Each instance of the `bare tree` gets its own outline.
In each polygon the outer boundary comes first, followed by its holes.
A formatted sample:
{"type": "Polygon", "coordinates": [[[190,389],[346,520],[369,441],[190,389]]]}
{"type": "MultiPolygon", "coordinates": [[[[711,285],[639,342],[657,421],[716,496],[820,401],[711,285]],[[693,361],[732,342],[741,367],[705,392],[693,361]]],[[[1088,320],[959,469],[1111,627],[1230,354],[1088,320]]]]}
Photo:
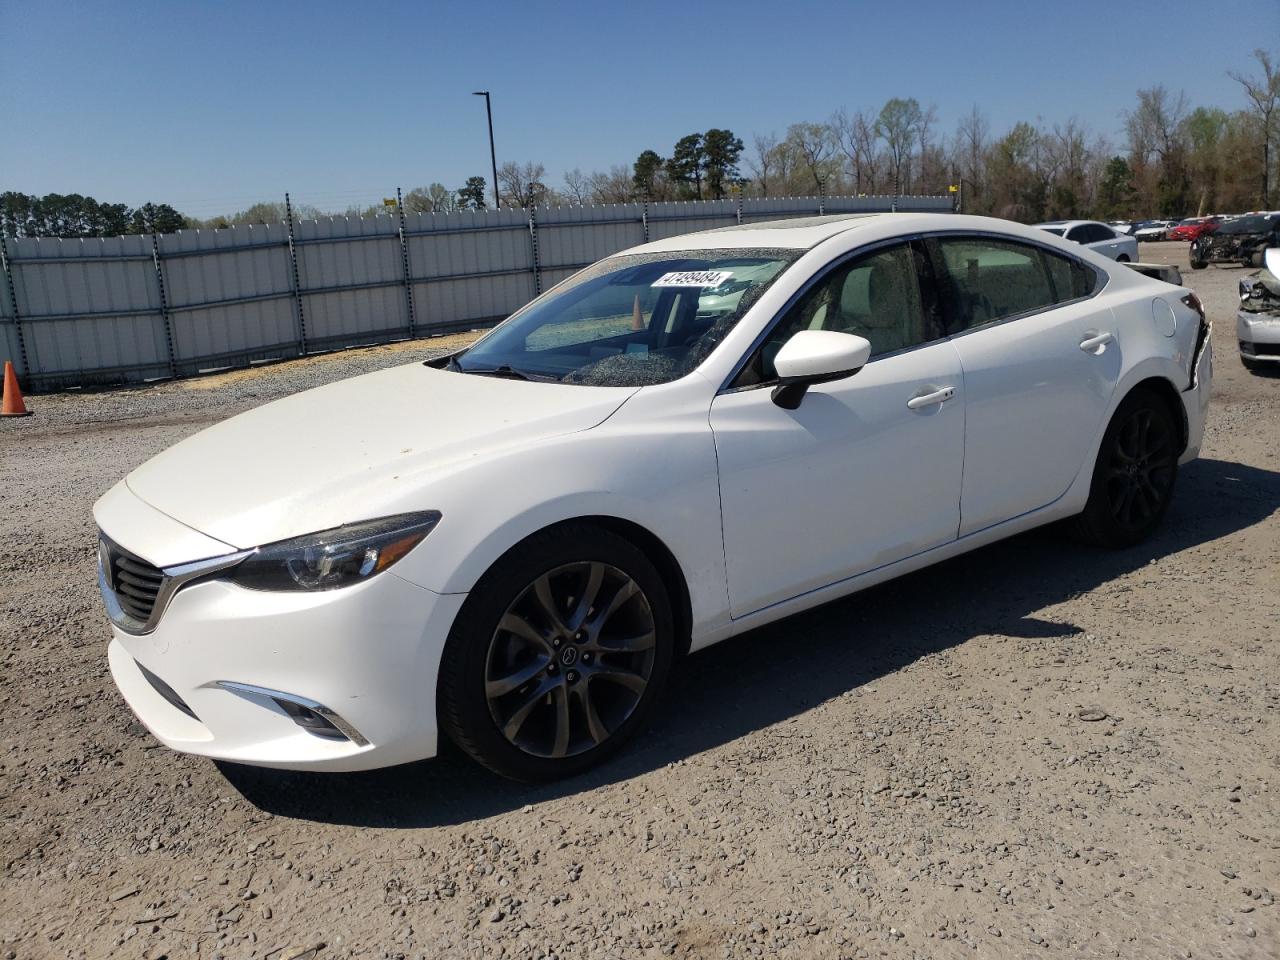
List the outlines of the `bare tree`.
{"type": "Polygon", "coordinates": [[[830,128],[824,124],[807,122],[793,124],[788,127],[786,142],[787,146],[795,151],[812,177],[817,190],[822,191],[831,171],[829,162],[835,152],[835,147],[830,128]]]}
{"type": "Polygon", "coordinates": [[[747,160],[747,168],[754,183],[758,186],[761,196],[769,196],[770,185],[777,172],[777,156],[778,138],[774,133],[753,135],[752,142],[754,155],[747,160]]]}
{"type": "Polygon", "coordinates": [[[837,147],[848,162],[855,193],[874,192],[876,180],[876,136],[874,119],[862,111],[850,114],[842,107],[834,113],[829,123],[837,147]]]}
{"type": "Polygon", "coordinates": [[[1131,151],[1135,158],[1148,163],[1153,154],[1163,163],[1179,146],[1182,124],[1188,112],[1188,104],[1185,92],[1180,91],[1176,96],[1171,95],[1162,84],[1151,88],[1138,91],[1138,107],[1126,116],[1126,125],[1130,140],[1131,151]]]}
{"type": "Polygon", "coordinates": [[[890,168],[895,194],[902,194],[909,186],[911,151],[924,115],[916,99],[893,98],[886,102],[876,120],[876,133],[885,141],[889,156],[890,168]]]}
{"type": "Polygon", "coordinates": [[[433,182],[427,187],[414,188],[404,195],[404,206],[409,213],[449,213],[457,209],[457,194],[437,182],[433,182]]]}
{"type": "Polygon", "coordinates": [[[1246,77],[1235,71],[1229,71],[1228,75],[1242,86],[1254,107],[1261,130],[1263,156],[1261,188],[1261,199],[1263,208],[1270,206],[1270,164],[1271,142],[1277,131],[1277,108],[1280,103],[1280,69],[1274,65],[1271,53],[1258,48],[1253,55],[1262,68],[1263,74],[1262,78],[1246,77]]]}
{"type": "MultiPolygon", "coordinates": [[[[974,209],[973,203],[981,204],[987,153],[989,149],[989,123],[975,103],[967,115],[962,118],[957,128],[955,153],[960,170],[962,197],[967,197],[972,201],[965,209],[974,209]],[[965,194],[966,185],[970,192],[965,194]]],[[[986,209],[980,205],[976,209],[986,209]]]]}
{"type": "Polygon", "coordinates": [[[589,176],[590,191],[593,202],[606,204],[631,202],[634,198],[634,186],[631,170],[624,165],[615,165],[606,172],[595,172],[589,176]]]}
{"type": "Polygon", "coordinates": [[[565,196],[571,202],[581,206],[591,201],[591,177],[576,167],[564,174],[565,196]]]}
{"type": "Polygon", "coordinates": [[[545,165],[537,162],[527,162],[523,165],[508,160],[498,171],[498,179],[503,205],[527,208],[545,203],[549,198],[549,191],[544,181],[545,175],[545,165]]]}

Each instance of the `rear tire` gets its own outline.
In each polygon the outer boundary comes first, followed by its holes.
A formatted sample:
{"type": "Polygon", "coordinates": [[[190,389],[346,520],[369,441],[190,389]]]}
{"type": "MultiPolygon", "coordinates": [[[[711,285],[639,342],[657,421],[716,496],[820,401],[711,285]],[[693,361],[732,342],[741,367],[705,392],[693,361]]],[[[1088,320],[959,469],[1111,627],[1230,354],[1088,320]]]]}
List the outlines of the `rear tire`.
{"type": "Polygon", "coordinates": [[[504,776],[522,781],[544,781],[578,774],[612,755],[643,724],[668,676],[675,650],[674,622],[667,590],[655,567],[638,547],[616,533],[587,522],[570,522],[531,536],[508,552],[481,579],[459,613],[444,649],[438,680],[439,723],[452,740],[479,763],[504,776]]]}
{"type": "Polygon", "coordinates": [[[1120,548],[1134,545],[1147,538],[1163,519],[1173,494],[1180,451],[1179,430],[1163,398],[1152,390],[1139,387],[1122,400],[1104,435],[1093,473],[1089,498],[1085,508],[1075,521],[1076,530],[1082,539],[1099,546],[1120,548]]]}

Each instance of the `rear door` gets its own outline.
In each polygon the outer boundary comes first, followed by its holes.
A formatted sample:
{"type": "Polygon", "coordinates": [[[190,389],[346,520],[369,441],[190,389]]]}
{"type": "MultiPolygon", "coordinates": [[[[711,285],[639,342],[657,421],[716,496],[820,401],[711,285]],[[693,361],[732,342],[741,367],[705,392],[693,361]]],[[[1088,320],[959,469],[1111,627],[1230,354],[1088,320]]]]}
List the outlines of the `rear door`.
{"type": "Polygon", "coordinates": [[[1119,344],[1112,311],[1093,297],[1104,278],[1087,264],[1033,244],[991,236],[950,236],[927,240],[943,292],[947,326],[964,372],[966,428],[959,532],[962,536],[1043,507],[1061,497],[1081,470],[1107,410],[1120,370],[1119,344]]]}

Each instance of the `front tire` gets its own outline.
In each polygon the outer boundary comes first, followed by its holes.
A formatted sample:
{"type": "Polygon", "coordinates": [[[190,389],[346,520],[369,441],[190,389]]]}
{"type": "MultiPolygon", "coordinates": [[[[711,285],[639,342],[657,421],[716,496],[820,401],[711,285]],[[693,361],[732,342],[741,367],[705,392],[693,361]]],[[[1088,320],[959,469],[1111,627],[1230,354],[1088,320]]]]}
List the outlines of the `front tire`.
{"type": "Polygon", "coordinates": [[[1111,548],[1132,546],[1147,538],[1157,527],[1165,515],[1174,490],[1179,450],[1179,430],[1164,400],[1152,390],[1138,387],[1122,401],[1104,435],[1093,473],[1089,499],[1084,510],[1076,519],[1077,532],[1088,542],[1111,548]]]}
{"type": "Polygon", "coordinates": [[[570,777],[604,760],[632,736],[645,720],[668,676],[676,645],[669,595],[655,567],[635,545],[610,530],[585,522],[572,522],[536,534],[516,546],[482,577],[461,610],[445,646],[438,681],[439,721],[449,737],[478,762],[504,776],[526,782],[570,777]]]}

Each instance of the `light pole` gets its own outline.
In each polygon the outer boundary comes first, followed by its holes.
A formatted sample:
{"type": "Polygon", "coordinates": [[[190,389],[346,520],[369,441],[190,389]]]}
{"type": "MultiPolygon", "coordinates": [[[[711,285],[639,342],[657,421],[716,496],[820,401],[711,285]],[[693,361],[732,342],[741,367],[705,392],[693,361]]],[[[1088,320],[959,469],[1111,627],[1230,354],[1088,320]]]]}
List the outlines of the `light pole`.
{"type": "Polygon", "coordinates": [[[472,92],[474,96],[484,96],[486,103],[486,110],[488,122],[489,142],[490,146],[494,196],[495,200],[495,209],[500,208],[500,203],[496,162],[496,153],[494,142],[493,127],[490,94],[488,90],[472,92]]]}

